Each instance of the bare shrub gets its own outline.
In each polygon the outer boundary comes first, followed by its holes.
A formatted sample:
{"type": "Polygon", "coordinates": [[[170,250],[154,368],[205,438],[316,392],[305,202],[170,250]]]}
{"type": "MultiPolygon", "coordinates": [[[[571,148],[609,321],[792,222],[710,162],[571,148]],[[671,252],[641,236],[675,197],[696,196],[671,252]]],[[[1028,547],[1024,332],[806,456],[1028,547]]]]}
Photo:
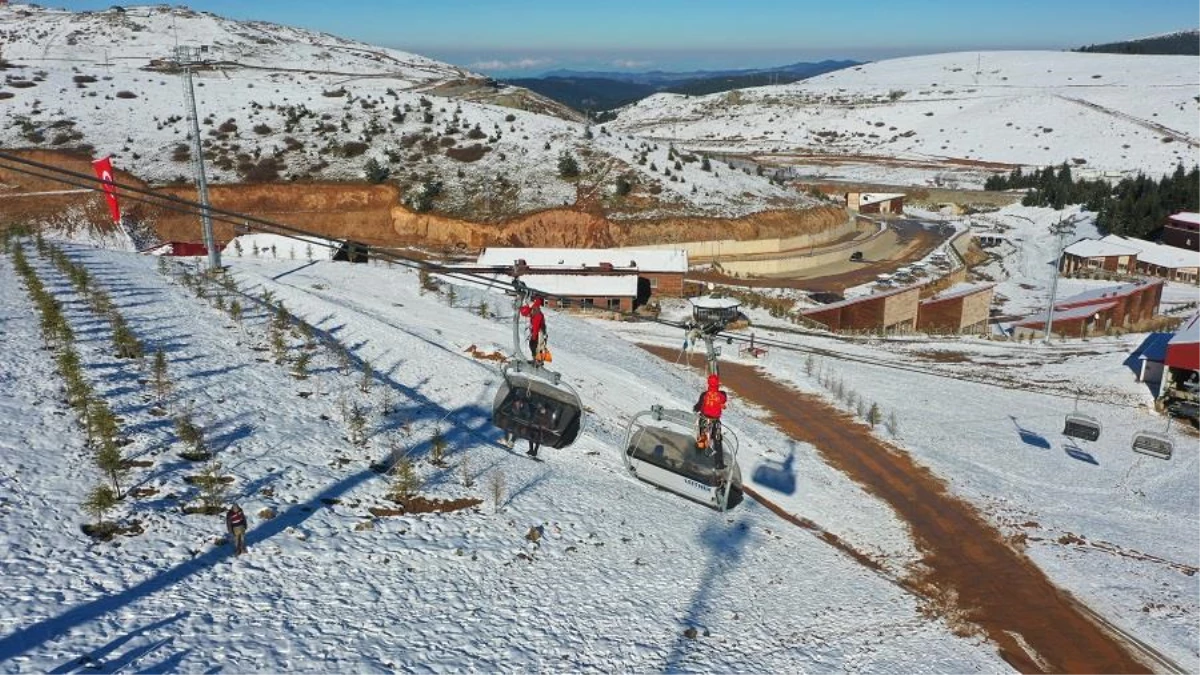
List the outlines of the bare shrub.
{"type": "Polygon", "coordinates": [[[899,437],[899,423],[897,415],[895,411],[891,411],[888,416],[886,423],[886,428],[890,436],[894,438],[899,437]]]}
{"type": "Polygon", "coordinates": [[[493,511],[497,513],[504,499],[506,491],[506,477],[503,471],[497,470],[490,474],[488,482],[489,491],[492,501],[493,507],[493,511]]]}

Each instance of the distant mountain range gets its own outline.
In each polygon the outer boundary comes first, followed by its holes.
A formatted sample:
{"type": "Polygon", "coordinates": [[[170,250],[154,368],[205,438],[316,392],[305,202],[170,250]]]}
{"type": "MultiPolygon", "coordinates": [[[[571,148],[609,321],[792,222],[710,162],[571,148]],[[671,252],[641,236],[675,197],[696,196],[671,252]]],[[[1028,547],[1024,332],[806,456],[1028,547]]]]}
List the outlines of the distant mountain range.
{"type": "Polygon", "coordinates": [[[1126,54],[1159,55],[1200,55],[1200,30],[1194,29],[1164,35],[1082,47],[1074,51],[1082,52],[1126,54]]]}
{"type": "Polygon", "coordinates": [[[851,60],[825,60],[818,62],[803,62],[770,68],[718,70],[704,70],[681,72],[658,71],[634,72],[555,70],[549,71],[537,78],[522,78],[505,80],[511,84],[526,88],[578,110],[594,112],[612,110],[637,101],[658,92],[700,95],[748,87],[787,83],[861,64],[851,60]]]}

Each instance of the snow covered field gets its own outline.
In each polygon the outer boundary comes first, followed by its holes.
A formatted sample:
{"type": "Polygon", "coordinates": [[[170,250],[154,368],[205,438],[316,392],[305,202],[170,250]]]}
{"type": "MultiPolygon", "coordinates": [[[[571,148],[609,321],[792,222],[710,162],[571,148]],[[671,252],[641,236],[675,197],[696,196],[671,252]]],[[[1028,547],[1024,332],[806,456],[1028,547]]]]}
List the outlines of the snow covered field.
{"type": "Polygon", "coordinates": [[[1155,176],[1168,173],[1180,162],[1189,167],[1200,160],[1200,133],[1196,125],[1200,64],[1195,56],[1146,56],[1018,51],[1010,52],[965,52],[892,59],[833,72],[800,82],[693,97],[661,93],[624,108],[611,128],[714,151],[760,154],[770,161],[796,164],[798,173],[893,184],[923,184],[944,173],[964,187],[980,184],[986,175],[968,166],[921,169],[885,166],[876,161],[828,165],[787,157],[791,154],[825,154],[852,159],[856,156],[936,161],[950,158],[1038,166],[1073,162],[1077,172],[1146,172],[1155,176]]]}
{"type": "MultiPolygon", "coordinates": [[[[654,402],[689,403],[700,379],[645,355],[599,325],[552,313],[557,365],[584,396],[589,408],[583,437],[568,450],[544,450],[544,464],[513,456],[497,445],[488,410],[498,374],[493,363],[471,359],[464,349],[504,349],[510,329],[505,317],[484,320],[472,308],[448,308],[443,298],[418,293],[417,274],[384,267],[229,257],[245,292],[270,290],[294,312],[371,364],[375,378],[369,396],[359,391],[359,364],[342,374],[322,349],[312,364],[315,380],[298,381],[249,345],[263,343],[262,311],[250,309],[244,334],[227,318],[157,272],[151,257],[64,244],[72,256],[85,263],[150,349],[164,348],[177,390],[168,408],[190,407],[202,424],[251,522],[249,555],[235,559],[214,543],[223,530],[219,517],[181,514],[181,503],[194,503],[195,489],[182,480],[198,469],[180,458],[169,418],[153,417],[135,365],[109,357],[107,326],[94,320],[53,267],[29,254],[48,287],[61,296],[90,376],[135,440],[124,453],[151,465],[134,471],[135,485],[155,493],[123,503],[118,516],[139,522],[145,533],[94,545],[82,533],[79,503],[98,477],[85,458],[81,431],[60,402],[50,354],[40,348],[35,315],[7,260],[0,267],[4,344],[28,347],[0,351],[4,501],[0,665],[6,672],[71,670],[86,656],[104,670],[581,670],[697,670],[930,672],[1007,670],[993,648],[920,614],[918,599],[750,501],[723,516],[624,477],[617,450],[624,418],[654,402]],[[426,496],[484,498],[478,509],[447,514],[371,518],[366,508],[386,505],[384,480],[368,468],[395,442],[410,450],[427,481],[426,496]],[[337,400],[369,406],[372,436],[365,450],[348,443],[337,400]],[[445,470],[424,463],[436,427],[451,444],[445,470]],[[495,512],[488,485],[501,472],[507,486],[495,512]],[[459,473],[465,460],[475,486],[465,487],[459,473]],[[534,526],[543,534],[535,545],[525,537],[534,526]],[[387,398],[396,411],[381,416],[387,398]]],[[[780,501],[898,568],[915,556],[904,529],[885,507],[799,447],[796,492],[780,501]]],[[[786,444],[781,435],[736,406],[730,420],[745,437],[744,474],[786,444]]],[[[463,290],[460,303],[481,301],[463,290]]],[[[498,297],[487,301],[505,315],[498,297]]]]}

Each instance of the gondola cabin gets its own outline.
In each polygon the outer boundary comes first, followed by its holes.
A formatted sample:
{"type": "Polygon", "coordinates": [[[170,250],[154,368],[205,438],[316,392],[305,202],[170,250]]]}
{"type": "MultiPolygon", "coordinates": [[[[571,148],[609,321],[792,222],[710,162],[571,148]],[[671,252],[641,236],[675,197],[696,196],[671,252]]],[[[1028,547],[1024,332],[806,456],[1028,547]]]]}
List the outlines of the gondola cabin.
{"type": "Polygon", "coordinates": [[[556,448],[571,446],[578,436],[582,420],[582,405],[578,394],[554,372],[517,362],[505,367],[504,380],[495,397],[493,407],[493,425],[520,439],[556,448]]]}
{"type": "Polygon", "coordinates": [[[715,454],[698,448],[695,436],[695,415],[686,411],[666,409],[656,406],[634,417],[626,432],[623,456],[625,467],[632,476],[663,489],[721,511],[737,505],[743,499],[741,474],[737,462],[737,438],[727,427],[723,430],[721,446],[724,459],[724,469],[718,469],[715,454]]]}

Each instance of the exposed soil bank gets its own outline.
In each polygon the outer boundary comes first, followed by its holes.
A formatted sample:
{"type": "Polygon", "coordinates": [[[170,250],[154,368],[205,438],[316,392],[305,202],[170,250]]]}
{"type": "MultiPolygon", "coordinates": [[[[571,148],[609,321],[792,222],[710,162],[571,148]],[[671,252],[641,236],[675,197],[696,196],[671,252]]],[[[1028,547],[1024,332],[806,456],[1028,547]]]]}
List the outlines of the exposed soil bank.
{"type": "MultiPolygon", "coordinates": [[[[824,232],[845,222],[845,210],[832,206],[800,210],[765,211],[737,218],[675,218],[614,220],[587,204],[528,213],[497,223],[484,223],[430,213],[416,213],[401,205],[401,192],[396,186],[346,182],[342,183],[285,183],[210,185],[212,207],[275,221],[336,238],[352,239],[378,245],[421,245],[451,250],[476,249],[488,246],[537,246],[592,247],[627,246],[719,239],[744,240],[824,232]]],[[[51,215],[70,205],[87,205],[90,216],[102,220],[107,212],[98,193],[50,196],[44,195],[0,200],[0,215],[16,218],[51,215]]],[[[121,206],[129,215],[152,222],[161,239],[171,241],[201,241],[200,218],[166,208],[137,204],[130,194],[121,206]]],[[[0,169],[0,196],[8,193],[41,192],[65,189],[62,184],[0,169]]],[[[22,151],[15,154],[92,176],[89,159],[47,151],[22,151]]],[[[155,189],[159,193],[189,200],[197,199],[193,186],[174,185],[155,189]]],[[[235,236],[235,223],[214,222],[216,239],[226,241],[235,236]]],[[[127,173],[117,172],[116,181],[143,188],[147,185],[127,173]]]]}

